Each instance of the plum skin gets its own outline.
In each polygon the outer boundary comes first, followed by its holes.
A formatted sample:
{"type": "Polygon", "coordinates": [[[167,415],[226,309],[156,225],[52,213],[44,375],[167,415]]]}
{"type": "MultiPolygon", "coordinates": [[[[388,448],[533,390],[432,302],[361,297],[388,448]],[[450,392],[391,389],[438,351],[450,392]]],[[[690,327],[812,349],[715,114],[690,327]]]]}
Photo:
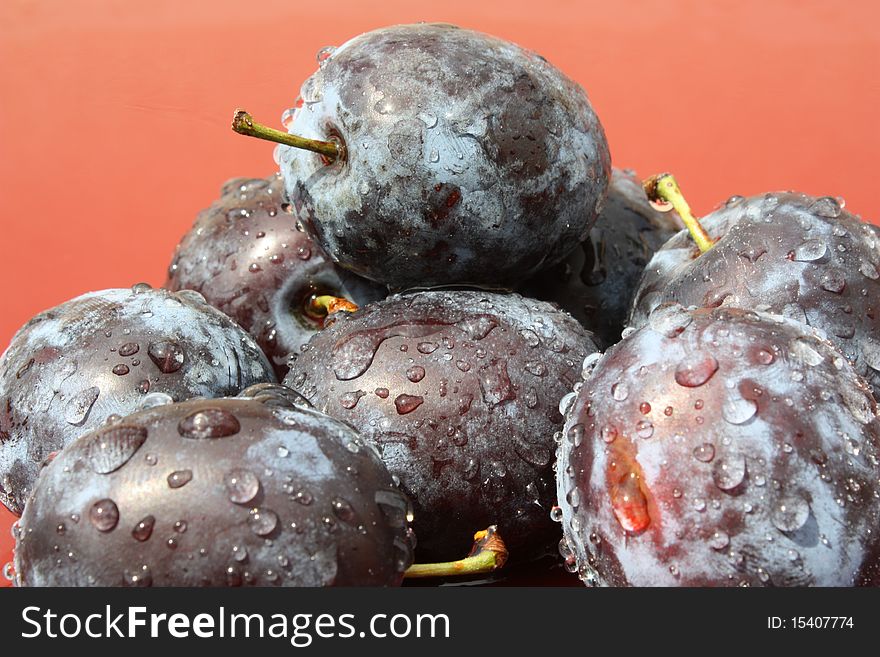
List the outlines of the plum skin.
{"type": "Polygon", "coordinates": [[[220,199],[200,213],[194,225],[177,246],[168,273],[167,288],[171,290],[192,289],[202,294],[210,304],[228,315],[250,333],[270,360],[279,380],[286,376],[288,355],[300,348],[321,326],[320,320],[309,317],[304,310],[312,294],[328,294],[344,297],[358,305],[382,298],[388,293],[386,289],[336,266],[296,221],[283,197],[283,186],[279,173],[266,179],[233,178],[222,187],[220,199]]]}
{"type": "Polygon", "coordinates": [[[515,561],[526,561],[539,556],[558,539],[558,531],[548,517],[553,503],[553,434],[563,426],[558,401],[577,379],[584,356],[597,350],[591,337],[571,316],[546,303],[521,297],[466,290],[434,291],[391,296],[351,314],[340,313],[332,324],[314,337],[294,361],[285,383],[305,396],[316,408],[350,424],[378,446],[383,459],[414,505],[418,560],[441,561],[460,558],[468,550],[472,533],[496,523],[515,561]]]}
{"type": "Polygon", "coordinates": [[[651,206],[640,182],[633,171],[613,169],[607,198],[602,211],[587,237],[561,263],[539,272],[516,289],[523,295],[556,303],[569,312],[600,339],[605,348],[620,340],[641,277],[646,265],[655,252],[682,227],[673,214],[658,211],[651,206]]]}
{"type": "Polygon", "coordinates": [[[110,415],[126,415],[136,410],[147,393],[163,393],[178,401],[198,396],[212,397],[235,394],[251,384],[276,380],[265,356],[250,336],[224,314],[208,305],[198,293],[186,291],[175,294],[139,283],[130,289],[114,289],[87,293],[37,315],[18,331],[0,359],[0,501],[19,516],[43,461],[80,435],[99,426],[110,415]]]}
{"type": "Polygon", "coordinates": [[[289,396],[259,387],[241,397],[171,403],[131,415],[76,440],[42,471],[18,527],[15,560],[16,577],[23,586],[305,586],[399,585],[412,558],[406,523],[407,502],[374,451],[351,428],[307,407],[291,405],[289,396]]]}
{"type": "Polygon", "coordinates": [[[286,190],[299,219],[336,262],[362,276],[389,285],[393,290],[459,284],[506,288],[564,257],[586,234],[601,209],[610,176],[610,158],[604,132],[583,90],[536,54],[487,35],[438,23],[387,27],[353,38],[323,59],[319,69],[304,84],[289,132],[310,138],[341,141],[346,156],[328,166],[320,155],[283,146],[279,152],[286,190]]]}
{"type": "Polygon", "coordinates": [[[587,583],[612,586],[871,585],[880,581],[880,538],[875,531],[879,520],[880,430],[876,404],[867,385],[834,346],[803,324],[780,317],[727,308],[686,311],[679,305],[662,305],[643,327],[609,350],[593,369],[570,408],[558,453],[558,495],[565,539],[560,550],[587,583]]]}
{"type": "Polygon", "coordinates": [[[880,390],[880,310],[876,305],[880,295],[880,229],[843,209],[838,200],[830,197],[817,198],[794,192],[775,192],[748,198],[733,197],[722,207],[699,220],[716,243],[707,253],[699,254],[688,234],[682,231],[667,242],[649,262],[634,298],[629,324],[635,327],[643,326],[652,309],[665,302],[677,302],[687,307],[738,307],[767,311],[801,321],[823,331],[872,387],[876,396],[880,390]]]}

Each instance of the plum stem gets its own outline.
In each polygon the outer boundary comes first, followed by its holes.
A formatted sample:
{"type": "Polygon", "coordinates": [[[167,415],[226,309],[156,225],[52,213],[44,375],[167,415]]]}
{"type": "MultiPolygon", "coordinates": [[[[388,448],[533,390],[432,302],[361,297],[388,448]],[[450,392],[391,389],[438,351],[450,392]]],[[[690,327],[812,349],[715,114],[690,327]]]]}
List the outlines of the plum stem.
{"type": "Polygon", "coordinates": [[[704,253],[711,249],[714,243],[700,222],[698,218],[694,216],[675,178],[670,173],[662,173],[644,180],[643,186],[650,201],[669,203],[676,210],[701,252],[704,253]]]}
{"type": "Polygon", "coordinates": [[[345,298],[332,295],[320,295],[314,294],[307,299],[305,310],[307,315],[317,320],[323,320],[335,313],[340,311],[352,313],[358,310],[358,306],[354,303],[345,298]]]}
{"type": "Polygon", "coordinates": [[[236,133],[298,148],[311,151],[322,155],[332,161],[339,157],[339,148],[337,144],[331,141],[324,141],[305,138],[268,127],[255,121],[249,113],[242,109],[237,109],[233,115],[232,128],[236,133]]]}
{"type": "Polygon", "coordinates": [[[421,564],[413,564],[405,573],[405,578],[424,578],[484,574],[502,568],[508,559],[508,550],[495,525],[493,525],[484,530],[474,533],[474,542],[470,552],[466,558],[455,561],[448,562],[421,564]]]}

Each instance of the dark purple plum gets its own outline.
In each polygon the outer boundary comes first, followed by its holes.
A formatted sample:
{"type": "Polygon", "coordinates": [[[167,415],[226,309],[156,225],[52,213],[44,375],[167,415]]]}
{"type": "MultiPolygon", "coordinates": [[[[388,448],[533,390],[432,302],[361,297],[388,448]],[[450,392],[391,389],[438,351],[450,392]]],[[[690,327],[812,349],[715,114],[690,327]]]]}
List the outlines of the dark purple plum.
{"type": "Polygon", "coordinates": [[[727,306],[764,310],[802,321],[824,332],[871,385],[876,395],[880,390],[880,229],[843,210],[838,200],[830,197],[817,198],[797,193],[773,193],[749,198],[733,197],[725,206],[699,220],[716,243],[709,251],[700,255],[687,232],[681,232],[664,245],[649,263],[637,292],[630,321],[633,326],[643,326],[651,310],[665,302],[674,301],[686,306],[708,307],[727,306]]]}
{"type": "Polygon", "coordinates": [[[188,290],[176,294],[139,284],[130,289],[113,289],[85,294],[37,315],[18,331],[0,360],[0,502],[19,515],[43,461],[80,435],[100,426],[108,416],[133,413],[151,392],[179,400],[235,394],[251,384],[275,380],[272,369],[253,339],[228,317],[207,304],[199,294],[188,290]]]}
{"type": "Polygon", "coordinates": [[[632,171],[613,169],[608,195],[604,208],[586,239],[560,263],[541,272],[518,288],[524,295],[556,303],[569,312],[598,337],[606,347],[619,341],[631,307],[633,296],[646,265],[656,250],[683,227],[673,214],[661,212],[652,207],[639,180],[632,171]]]}
{"type": "Polygon", "coordinates": [[[300,348],[321,325],[321,320],[307,313],[308,300],[314,295],[323,294],[344,297],[359,305],[384,297],[388,293],[382,287],[360,278],[334,265],[319,246],[307,235],[290,212],[290,206],[282,200],[283,186],[278,174],[267,179],[232,179],[223,186],[220,199],[199,215],[193,227],[180,241],[169,269],[166,287],[172,290],[191,289],[200,292],[210,304],[227,314],[251,334],[269,358],[279,379],[287,373],[287,356],[300,348]]]}
{"type": "Polygon", "coordinates": [[[355,37],[340,47],[319,52],[319,69],[302,85],[301,94],[286,126],[290,132],[310,139],[335,141],[344,153],[328,165],[326,156],[285,146],[279,150],[281,170],[296,215],[336,262],[360,275],[398,289],[458,284],[505,288],[562,259],[586,235],[600,211],[610,176],[610,158],[604,132],[582,88],[538,55],[506,41],[448,24],[421,24],[386,27],[355,37]]]}
{"type": "Polygon", "coordinates": [[[843,586],[880,584],[880,424],[870,388],[833,344],[802,322],[736,308],[686,310],[676,303],[658,307],[642,328],[631,333],[596,362],[580,390],[568,398],[564,438],[558,449],[558,516],[566,533],[561,548],[569,566],[589,584],[624,586],[843,586]]]}
{"type": "Polygon", "coordinates": [[[407,525],[408,504],[374,450],[348,426],[314,410],[289,403],[290,395],[261,386],[242,397],[169,403],[111,422],[73,442],[42,471],[16,532],[15,575],[18,584],[28,586],[302,586],[399,585],[412,557],[407,525]]]}
{"type": "Polygon", "coordinates": [[[337,313],[333,323],[314,336],[292,364],[286,382],[320,410],[349,423],[377,445],[388,468],[414,503],[419,561],[446,561],[467,551],[469,535],[491,524],[497,525],[515,562],[534,558],[559,535],[548,514],[554,503],[553,434],[563,426],[558,401],[578,379],[583,358],[597,349],[590,336],[571,316],[544,302],[511,295],[459,290],[420,292],[393,296],[352,313],[337,313]]]}

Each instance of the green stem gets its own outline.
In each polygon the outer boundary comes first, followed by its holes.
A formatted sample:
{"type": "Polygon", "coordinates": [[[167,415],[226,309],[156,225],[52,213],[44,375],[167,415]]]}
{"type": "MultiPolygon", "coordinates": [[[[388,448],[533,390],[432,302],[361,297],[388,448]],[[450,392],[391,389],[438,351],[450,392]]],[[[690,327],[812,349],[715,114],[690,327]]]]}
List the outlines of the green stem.
{"type": "Polygon", "coordinates": [[[321,154],[332,161],[339,157],[339,147],[333,141],[324,141],[305,138],[268,127],[255,121],[249,113],[241,109],[237,109],[234,114],[232,128],[236,133],[298,148],[321,154]]]}
{"type": "Polygon", "coordinates": [[[468,557],[456,561],[425,564],[413,564],[405,573],[406,579],[442,577],[482,574],[488,573],[503,567],[508,557],[508,551],[501,537],[497,532],[497,528],[493,525],[485,530],[478,532],[474,535],[474,544],[468,557]]]}
{"type": "Polygon", "coordinates": [[[713,247],[714,242],[700,223],[698,218],[693,215],[674,177],[669,172],[651,177],[644,181],[643,185],[649,200],[669,203],[681,218],[701,252],[704,253],[713,247]]]}

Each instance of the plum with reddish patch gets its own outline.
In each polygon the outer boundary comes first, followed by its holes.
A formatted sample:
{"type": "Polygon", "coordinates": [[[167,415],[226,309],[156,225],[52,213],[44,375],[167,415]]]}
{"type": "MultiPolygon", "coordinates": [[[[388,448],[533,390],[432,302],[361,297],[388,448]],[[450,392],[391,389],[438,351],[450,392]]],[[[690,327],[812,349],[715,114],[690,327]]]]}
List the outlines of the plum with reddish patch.
{"type": "Polygon", "coordinates": [[[558,448],[558,517],[566,536],[560,547],[570,568],[589,584],[647,586],[846,586],[880,584],[880,422],[870,389],[834,345],[802,323],[775,316],[732,308],[686,310],[678,304],[663,304],[646,323],[601,357],[568,407],[563,441],[558,448]]]}
{"type": "Polygon", "coordinates": [[[588,332],[566,313],[546,303],[516,296],[462,290],[421,292],[392,296],[349,315],[345,313],[312,339],[293,363],[285,383],[303,394],[315,407],[353,425],[368,439],[375,441],[387,466],[413,501],[420,561],[448,560],[467,550],[467,537],[482,527],[497,523],[515,561],[532,558],[557,538],[548,514],[553,503],[553,434],[562,427],[559,400],[578,378],[583,358],[597,350],[588,332]]]}

